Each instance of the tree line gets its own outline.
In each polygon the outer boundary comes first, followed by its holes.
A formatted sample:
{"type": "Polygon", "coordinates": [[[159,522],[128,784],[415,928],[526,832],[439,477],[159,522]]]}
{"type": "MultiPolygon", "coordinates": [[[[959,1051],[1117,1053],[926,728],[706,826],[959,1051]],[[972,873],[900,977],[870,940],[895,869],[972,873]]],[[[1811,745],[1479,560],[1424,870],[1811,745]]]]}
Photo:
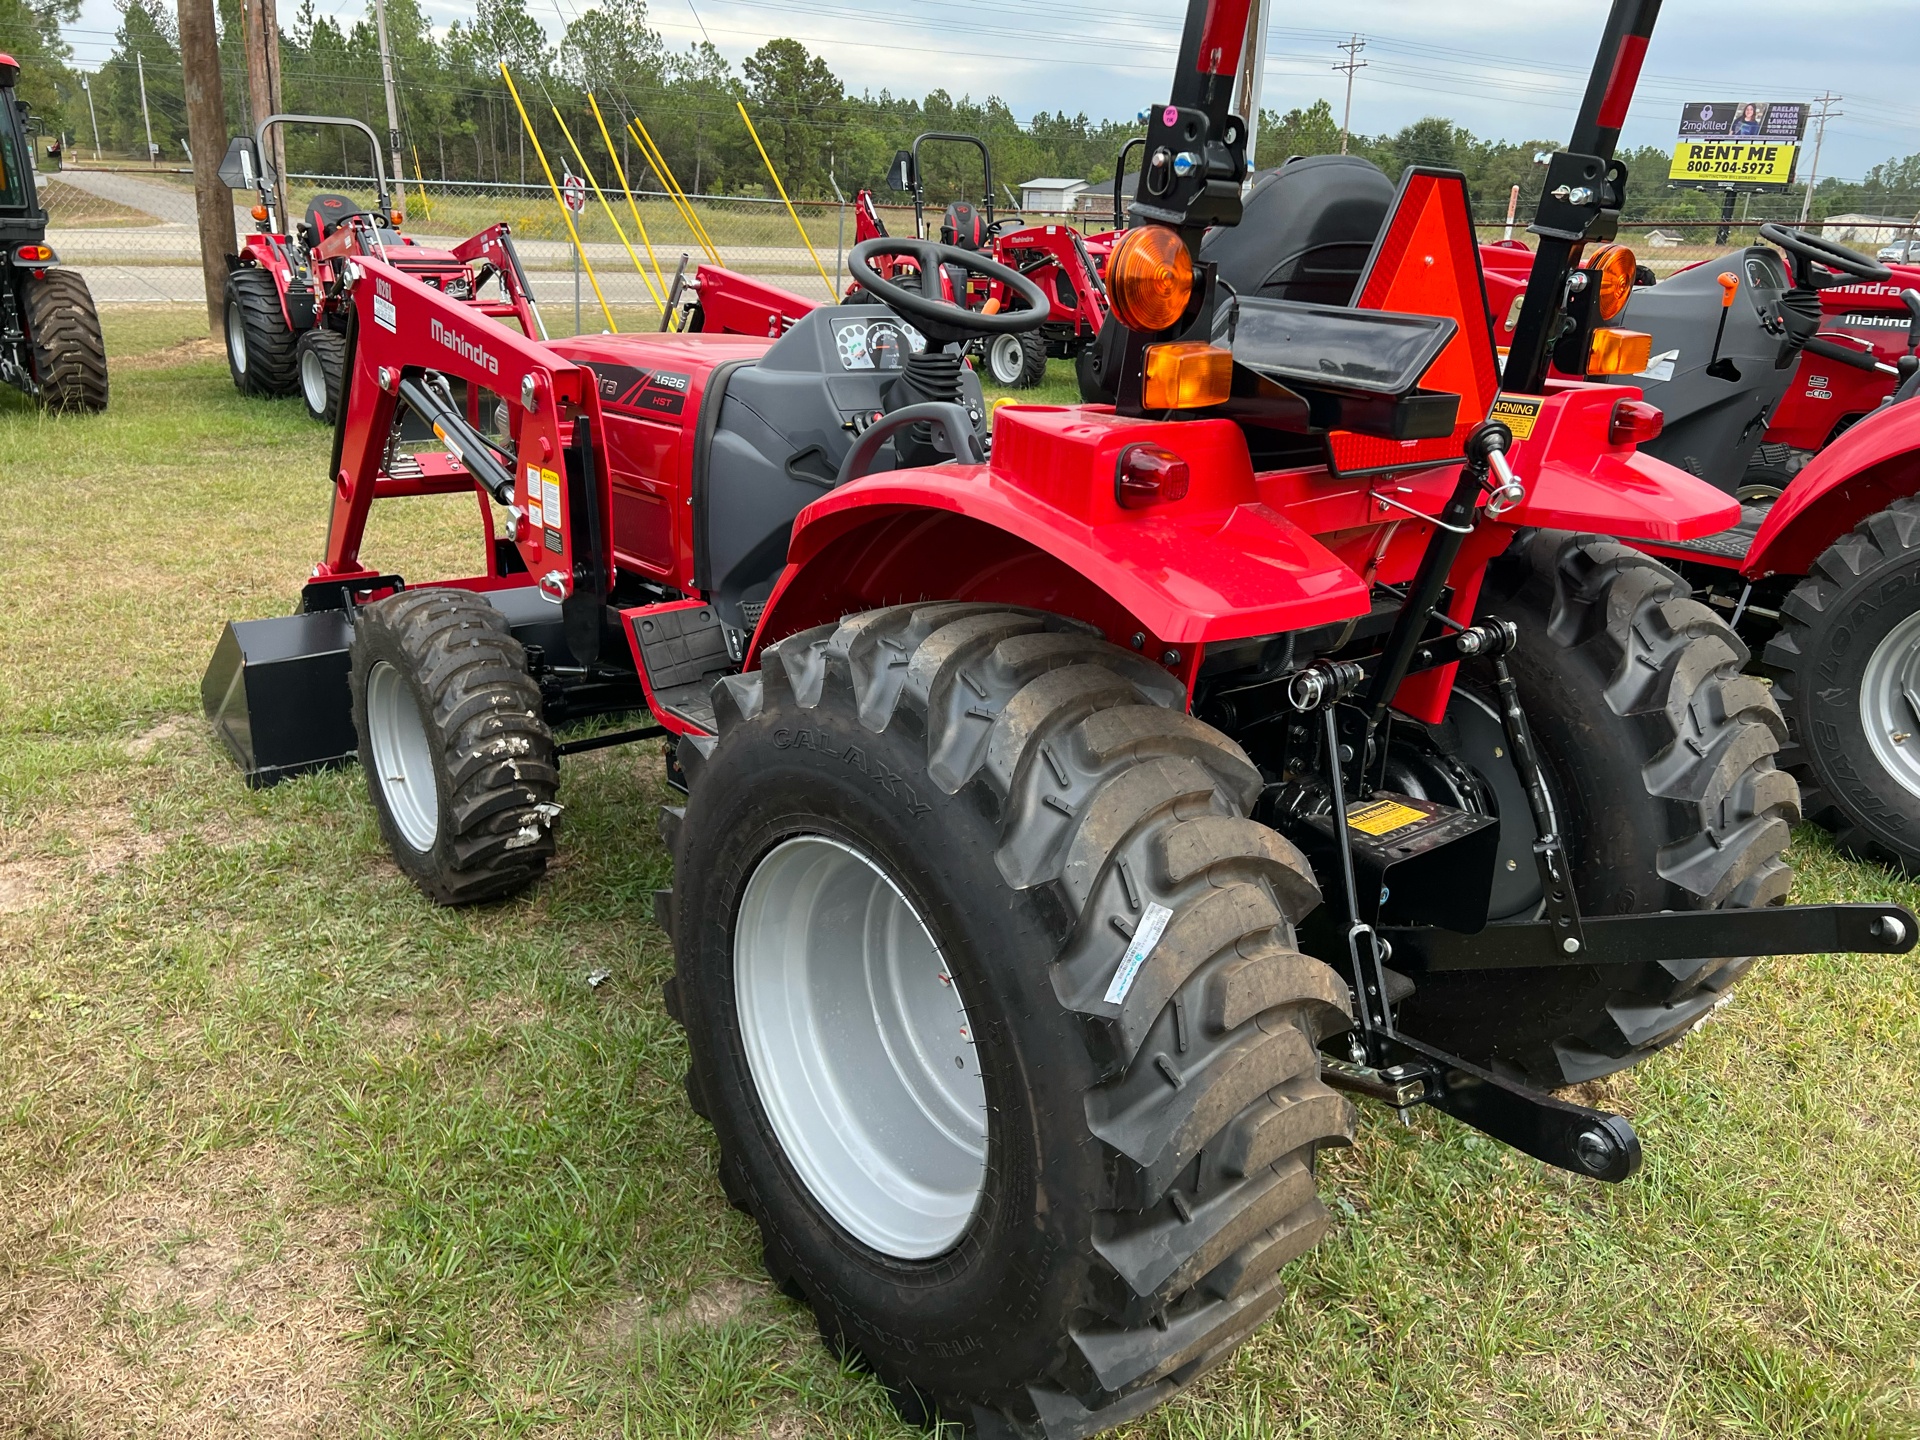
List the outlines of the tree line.
{"type": "MultiPolygon", "coordinates": [[[[705,194],[771,194],[767,172],[735,106],[744,102],[790,193],[819,201],[881,185],[892,155],[924,130],[976,134],[990,147],[998,203],[1023,181],[1040,175],[1110,180],[1119,147],[1139,129],[1137,122],[1044,111],[1022,124],[1000,98],[851,93],[823,58],[788,37],[767,41],[735,67],[710,43],[674,48],[650,25],[646,0],[600,0],[579,13],[555,45],[523,0],[477,0],[474,16],[436,34],[417,0],[387,0],[408,172],[433,180],[539,185],[544,179],[498,65],[508,65],[542,145],[556,162],[569,156],[555,110],[596,168],[605,152],[587,95],[596,97],[628,174],[651,186],[657,180],[624,127],[638,117],[684,188],[705,194]]],[[[110,57],[90,79],[102,150],[121,157],[145,157],[140,82],[142,67],[154,140],[173,163],[184,162],[185,111],[176,15],[166,0],[118,0],[119,20],[110,57]]],[[[376,30],[370,16],[347,26],[302,0],[282,30],[283,105],[290,111],[352,116],[384,136],[387,128],[376,30]]],[[[1350,136],[1348,148],[1396,176],[1408,164],[1450,166],[1466,173],[1479,220],[1498,221],[1518,184],[1522,224],[1536,203],[1545,168],[1535,160],[1564,141],[1484,139],[1442,117],[1426,117],[1389,134],[1350,136]]],[[[61,27],[77,20],[80,0],[0,0],[0,45],[23,64],[20,92],[49,132],[62,132],[90,151],[93,119],[61,27]]],[[[1813,218],[1842,213],[1911,214],[1920,209],[1920,154],[1878,164],[1862,181],[1821,180],[1815,194],[1813,218]]],[[[1645,220],[1717,219],[1721,195],[1667,185],[1668,152],[1648,146],[1623,155],[1632,177],[1629,216],[1645,220]]],[[[1339,126],[1327,101],[1263,115],[1258,147],[1262,163],[1341,150],[1339,126]]],[[[296,173],[368,174],[368,159],[343,131],[290,133],[287,160],[296,173]]],[[[249,131],[239,0],[216,0],[229,129],[249,131]]],[[[929,147],[923,170],[930,198],[980,197],[980,160],[962,146],[929,147]]],[[[1800,189],[1742,199],[1741,218],[1797,218],[1801,199],[1800,189]]]]}

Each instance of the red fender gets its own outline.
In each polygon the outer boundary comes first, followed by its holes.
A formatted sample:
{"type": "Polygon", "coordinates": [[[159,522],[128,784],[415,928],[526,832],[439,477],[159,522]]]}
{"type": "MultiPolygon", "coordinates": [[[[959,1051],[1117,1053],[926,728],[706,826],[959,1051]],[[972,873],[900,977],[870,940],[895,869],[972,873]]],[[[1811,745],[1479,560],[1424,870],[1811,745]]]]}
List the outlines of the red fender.
{"type": "Polygon", "coordinates": [[[1202,644],[1290,631],[1366,613],[1369,596],[1359,577],[1320,542],[1259,500],[1244,436],[1228,421],[1161,422],[1125,419],[1103,409],[1003,406],[997,413],[991,466],[951,464],[878,474],[840,487],[804,509],[795,522],[787,566],[763,614],[754,647],[860,608],[918,599],[985,599],[1054,610],[1096,623],[1116,643],[1133,643],[1159,658],[1177,648],[1176,669],[1202,644]],[[1121,509],[1114,496],[1119,452],[1139,441],[1165,446],[1189,462],[1192,487],[1183,501],[1142,510],[1121,509]]]}
{"type": "Polygon", "coordinates": [[[1920,405],[1909,400],[1878,410],[1854,425],[1806,465],[1770,509],[1749,550],[1741,572],[1751,580],[1774,574],[1804,575],[1817,557],[1836,539],[1893,501],[1920,492],[1920,405]]]}

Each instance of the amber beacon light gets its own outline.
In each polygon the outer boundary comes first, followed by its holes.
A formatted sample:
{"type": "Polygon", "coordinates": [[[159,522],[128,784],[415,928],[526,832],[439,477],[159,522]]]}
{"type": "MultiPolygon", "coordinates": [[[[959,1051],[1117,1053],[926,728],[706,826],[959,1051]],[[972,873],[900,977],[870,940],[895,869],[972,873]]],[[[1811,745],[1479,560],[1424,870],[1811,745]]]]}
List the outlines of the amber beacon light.
{"type": "Polygon", "coordinates": [[[1109,259],[1107,281],[1113,313],[1126,327],[1142,333],[1157,333],[1171,328],[1186,311],[1193,288],[1194,270],[1191,256],[1177,232],[1165,226],[1144,226],[1129,231],[1115,247],[1109,259]]]}

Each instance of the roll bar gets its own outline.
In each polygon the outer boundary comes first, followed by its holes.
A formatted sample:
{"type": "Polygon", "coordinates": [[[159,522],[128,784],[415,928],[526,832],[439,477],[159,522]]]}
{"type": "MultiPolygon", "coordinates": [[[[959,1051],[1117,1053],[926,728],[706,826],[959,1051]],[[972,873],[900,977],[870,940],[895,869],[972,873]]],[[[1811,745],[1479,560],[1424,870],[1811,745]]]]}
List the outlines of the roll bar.
{"type": "MultiPolygon", "coordinates": [[[[244,143],[238,139],[230,149],[229,159],[239,158],[243,171],[250,167],[255,178],[254,185],[269,213],[269,224],[277,231],[284,228],[277,210],[285,177],[278,175],[267,158],[272,152],[267,145],[268,132],[277,126],[298,125],[351,128],[364,134],[369,144],[377,190],[377,207],[384,214],[391,209],[391,196],[381,156],[379,139],[366,123],[349,117],[277,112],[265,117],[256,129],[251,156],[234,156],[233,150],[244,143]]],[[[248,188],[231,184],[229,188],[248,188]]]]}

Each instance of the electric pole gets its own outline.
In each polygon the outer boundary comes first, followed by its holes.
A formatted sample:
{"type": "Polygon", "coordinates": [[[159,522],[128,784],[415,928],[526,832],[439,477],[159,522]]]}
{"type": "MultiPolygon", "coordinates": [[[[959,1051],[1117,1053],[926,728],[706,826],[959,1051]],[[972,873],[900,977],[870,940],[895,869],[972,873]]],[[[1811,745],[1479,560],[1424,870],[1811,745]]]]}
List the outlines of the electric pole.
{"type": "Polygon", "coordinates": [[[226,146],[226,123],[214,0],[178,0],[178,24],[205,293],[210,333],[221,335],[224,322],[224,289],[228,268],[226,259],[236,251],[232,196],[218,174],[226,146]]]}
{"type": "MultiPolygon", "coordinates": [[[[281,88],[279,38],[274,0],[243,0],[243,41],[245,52],[248,93],[248,106],[255,129],[269,116],[280,111],[281,88]]],[[[277,188],[284,195],[286,186],[285,135],[277,128],[267,141],[268,153],[261,157],[262,163],[272,167],[277,188]]]]}
{"type": "Polygon", "coordinates": [[[144,76],[144,67],[143,58],[136,50],[136,63],[143,118],[150,163],[153,167],[157,168],[158,149],[152,141],[151,126],[144,76]]]}
{"type": "Polygon", "coordinates": [[[1816,184],[1826,121],[1830,118],[1840,118],[1845,113],[1832,110],[1832,106],[1844,98],[1827,92],[1815,99],[1814,103],[1822,108],[1814,118],[1816,122],[1816,135],[1814,151],[1807,181],[1799,223],[1803,226],[1807,223],[1816,184]]]}
{"type": "Polygon", "coordinates": [[[1366,48],[1367,41],[1356,33],[1346,42],[1339,42],[1336,47],[1346,52],[1348,59],[1331,67],[1336,72],[1344,72],[1346,76],[1346,95],[1341,130],[1341,154],[1348,154],[1354,76],[1358,69],[1367,67],[1368,62],[1358,61],[1358,54],[1366,48]]]}
{"type": "Polygon", "coordinates": [[[377,27],[389,130],[389,142],[392,159],[391,182],[393,188],[390,203],[404,211],[404,184],[402,160],[402,144],[392,62],[387,28],[385,0],[376,0],[377,27]]]}
{"type": "Polygon", "coordinates": [[[83,88],[87,95],[94,142],[93,147],[94,159],[98,162],[101,158],[96,112],[90,86],[90,76],[84,73],[81,77],[83,88]]]}

